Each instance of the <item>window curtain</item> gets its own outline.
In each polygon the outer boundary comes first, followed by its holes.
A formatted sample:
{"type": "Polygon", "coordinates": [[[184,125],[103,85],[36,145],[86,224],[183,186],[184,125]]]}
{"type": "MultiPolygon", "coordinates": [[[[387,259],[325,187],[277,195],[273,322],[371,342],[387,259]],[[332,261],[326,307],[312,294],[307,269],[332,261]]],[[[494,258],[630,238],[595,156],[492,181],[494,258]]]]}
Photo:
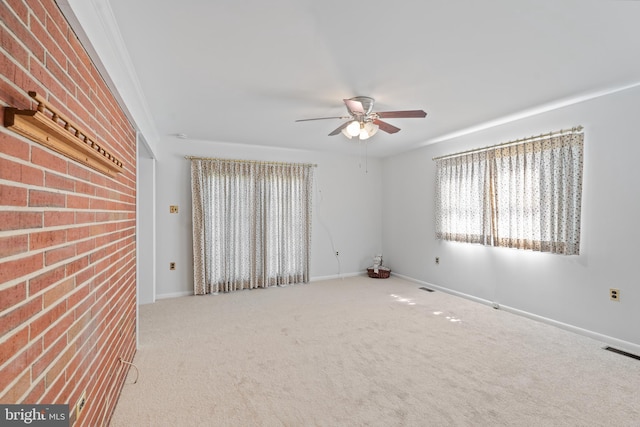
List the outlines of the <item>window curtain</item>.
{"type": "Polygon", "coordinates": [[[436,237],[440,239],[471,243],[490,244],[491,234],[490,228],[491,224],[490,196],[489,192],[490,184],[490,171],[486,152],[481,152],[439,160],[437,164],[436,185],[438,190],[436,194],[436,237]]]}
{"type": "Polygon", "coordinates": [[[478,152],[438,159],[436,165],[436,238],[442,239],[570,255],[579,254],[584,133],[571,132],[566,134],[552,135],[521,143],[491,148],[478,152]]]}
{"type": "Polygon", "coordinates": [[[191,159],[193,220],[194,294],[203,294],[308,282],[309,274],[311,221],[312,166],[303,164],[266,163],[216,159],[191,159]]]}

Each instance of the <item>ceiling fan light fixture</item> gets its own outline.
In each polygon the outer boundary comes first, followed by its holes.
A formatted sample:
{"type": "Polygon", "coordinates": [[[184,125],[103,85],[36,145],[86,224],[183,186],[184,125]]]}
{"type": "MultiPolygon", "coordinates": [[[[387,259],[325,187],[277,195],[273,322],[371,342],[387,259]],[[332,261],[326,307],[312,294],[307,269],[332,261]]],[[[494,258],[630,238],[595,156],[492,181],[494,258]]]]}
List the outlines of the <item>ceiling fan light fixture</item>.
{"type": "Polygon", "coordinates": [[[360,134],[360,124],[358,121],[354,120],[346,127],[347,133],[352,137],[359,136],[360,134]]]}
{"type": "Polygon", "coordinates": [[[359,138],[361,140],[365,140],[371,137],[377,133],[379,126],[371,122],[368,122],[366,123],[361,124],[359,138]]]}
{"type": "Polygon", "coordinates": [[[346,128],[343,128],[341,132],[342,132],[342,134],[346,136],[348,139],[352,139],[353,138],[349,133],[346,128]]]}
{"type": "Polygon", "coordinates": [[[366,131],[369,137],[370,137],[376,134],[379,128],[380,127],[372,122],[367,122],[366,124],[365,122],[364,128],[366,131]]]}

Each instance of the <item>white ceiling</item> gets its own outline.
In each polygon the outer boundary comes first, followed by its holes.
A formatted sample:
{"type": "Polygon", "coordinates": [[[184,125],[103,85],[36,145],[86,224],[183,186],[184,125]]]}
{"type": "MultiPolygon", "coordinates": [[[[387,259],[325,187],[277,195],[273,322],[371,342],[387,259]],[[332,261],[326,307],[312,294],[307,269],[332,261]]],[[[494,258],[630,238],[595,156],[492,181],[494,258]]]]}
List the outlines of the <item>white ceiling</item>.
{"type": "MultiPolygon", "coordinates": [[[[314,0],[93,0],[105,14],[110,8],[129,56],[133,69],[129,76],[138,83],[158,134],[162,137],[185,133],[189,139],[356,153],[359,145],[341,135],[327,136],[343,122],[338,119],[297,123],[296,119],[344,115],[346,111],[342,99],[360,95],[376,98],[375,111],[423,109],[429,114],[423,119],[386,119],[403,130],[393,136],[380,132],[369,140],[368,155],[385,156],[440,139],[444,136],[508,116],[594,92],[605,91],[640,82],[640,1],[539,0],[465,1],[314,0]]],[[[175,143],[186,144],[185,140],[174,138],[175,143]]]]}

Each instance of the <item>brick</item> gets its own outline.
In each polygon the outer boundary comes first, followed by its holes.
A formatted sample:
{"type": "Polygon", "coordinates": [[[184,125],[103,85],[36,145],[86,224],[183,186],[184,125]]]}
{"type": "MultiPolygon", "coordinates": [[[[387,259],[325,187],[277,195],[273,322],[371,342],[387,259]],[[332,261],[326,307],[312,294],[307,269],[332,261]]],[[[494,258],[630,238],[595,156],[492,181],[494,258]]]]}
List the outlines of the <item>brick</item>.
{"type": "Polygon", "coordinates": [[[33,378],[36,378],[43,374],[47,368],[58,355],[64,350],[67,345],[67,340],[66,336],[62,336],[49,348],[45,349],[45,350],[41,355],[33,364],[32,368],[32,372],[33,378]]]}
{"type": "Polygon", "coordinates": [[[33,190],[29,190],[29,207],[65,207],[66,202],[66,198],[64,194],[56,193],[47,191],[39,190],[35,190],[31,189],[33,190]]]}
{"type": "Polygon", "coordinates": [[[71,242],[85,239],[90,237],[91,230],[91,226],[79,226],[81,227],[69,228],[67,232],[67,238],[69,242],[71,242]]]}
{"type": "Polygon", "coordinates": [[[43,212],[9,211],[0,211],[0,231],[18,230],[36,228],[43,228],[43,212]]]}
{"type": "Polygon", "coordinates": [[[95,249],[95,239],[90,239],[85,241],[77,243],[76,246],[76,253],[77,255],[86,254],[94,249],[95,249]]]}
{"type": "MultiPolygon", "coordinates": [[[[95,294],[89,296],[84,300],[79,302],[79,304],[75,306],[74,312],[77,319],[82,317],[86,314],[89,314],[88,319],[91,319],[91,307],[95,302],[95,294]]],[[[72,327],[69,332],[70,336],[69,340],[71,341],[71,332],[73,329],[72,327]]]]}
{"type": "MultiPolygon", "coordinates": [[[[53,363],[47,371],[45,375],[45,384],[47,388],[58,378],[63,371],[65,367],[71,359],[75,353],[76,349],[75,345],[71,345],[64,351],[59,359],[53,363]]],[[[64,377],[61,378],[64,380],[64,377]]]]}
{"type": "Polygon", "coordinates": [[[90,205],[90,198],[81,196],[73,195],[66,195],[66,207],[72,209],[89,209],[90,205]]]}
{"type": "Polygon", "coordinates": [[[75,163],[69,163],[68,168],[68,174],[73,177],[76,178],[87,181],[90,180],[91,176],[93,172],[85,167],[75,163]]]}
{"type": "Polygon", "coordinates": [[[54,24],[49,14],[47,16],[46,23],[46,30],[50,37],[46,38],[38,37],[44,44],[47,51],[47,64],[50,60],[49,56],[53,57],[55,61],[66,69],[67,55],[62,47],[67,45],[66,36],[63,35],[57,25],[54,24]]]}
{"type": "Polygon", "coordinates": [[[28,160],[30,155],[30,145],[26,142],[11,135],[7,133],[0,133],[0,152],[1,152],[9,156],[15,157],[24,160],[28,160]]]}
{"type": "Polygon", "coordinates": [[[93,174],[91,178],[91,182],[97,186],[100,187],[105,187],[107,184],[107,180],[103,175],[97,174],[93,174]]]}
{"type": "Polygon", "coordinates": [[[24,276],[28,275],[42,268],[43,262],[42,254],[36,254],[26,257],[0,263],[0,283],[6,282],[24,276]]]}
{"type": "MultiPolygon", "coordinates": [[[[78,286],[74,292],[68,296],[67,302],[69,310],[76,308],[76,305],[87,298],[91,290],[89,285],[85,285],[83,286],[78,286]]],[[[89,298],[90,302],[93,303],[94,299],[89,298]]]]}
{"type": "Polygon", "coordinates": [[[15,60],[19,64],[23,67],[28,68],[28,60],[29,54],[27,50],[20,44],[13,34],[7,31],[4,27],[0,27],[0,41],[3,48],[8,52],[9,56],[15,60]]]}
{"type": "MultiPolygon", "coordinates": [[[[46,28],[51,31],[52,34],[56,34],[56,38],[59,43],[66,45],[68,44],[69,33],[73,33],[73,31],[69,29],[66,18],[62,14],[58,8],[49,8],[46,18],[46,28]],[[52,31],[55,27],[56,31],[52,31]]],[[[70,55],[76,55],[71,49],[70,45],[68,53],[70,55]]]]}
{"type": "Polygon", "coordinates": [[[30,250],[36,250],[58,245],[62,244],[66,242],[66,230],[62,229],[63,230],[43,231],[30,234],[30,250]]]}
{"type": "MultiPolygon", "coordinates": [[[[95,270],[93,266],[89,266],[89,267],[79,272],[75,277],[75,282],[77,287],[83,285],[91,279],[92,279],[95,274],[95,270]]],[[[90,282],[86,284],[90,285],[90,282]]]]}
{"type": "Polygon", "coordinates": [[[66,312],[66,301],[62,301],[54,306],[47,309],[43,309],[41,315],[37,318],[32,320],[29,325],[30,335],[32,338],[38,336],[66,312]]]}
{"type": "Polygon", "coordinates": [[[112,329],[121,324],[134,325],[135,312],[121,307],[135,307],[135,259],[130,220],[135,221],[136,178],[135,173],[136,133],[53,0],[4,0],[0,5],[2,13],[0,67],[4,76],[0,81],[0,103],[18,108],[35,108],[25,90],[35,90],[63,113],[100,137],[97,141],[125,163],[127,169],[115,179],[109,178],[10,132],[0,132],[0,195],[5,206],[36,207],[30,210],[0,212],[0,231],[29,229],[18,235],[0,237],[0,256],[23,256],[23,265],[0,263],[0,283],[38,274],[34,279],[24,280],[0,291],[0,311],[4,307],[0,328],[12,328],[2,338],[0,353],[24,345],[24,332],[19,332],[34,317],[32,330],[44,339],[32,349],[45,352],[25,366],[26,354],[14,353],[10,376],[5,369],[0,376],[14,385],[4,391],[0,401],[53,402],[57,399],[75,401],[81,389],[89,389],[91,402],[78,425],[97,425],[104,414],[112,411],[124,377],[123,370],[113,372],[116,355],[135,352],[135,335],[131,325],[125,335],[112,329]],[[60,261],[73,252],[85,255],[53,270],[42,271],[45,254],[27,255],[29,235],[33,235],[32,247],[46,251],[46,262],[60,261]],[[98,265],[89,265],[89,256],[96,247],[109,246],[98,265]],[[32,231],[44,227],[67,227],[67,246],[60,248],[50,245],[64,245],[61,234],[53,230],[32,231]],[[49,311],[39,315],[28,314],[29,304],[44,305],[49,311]],[[69,335],[83,343],[82,348],[67,344],[69,335]],[[75,310],[62,312],[63,302],[75,305],[75,310]],[[76,314],[90,323],[72,323],[76,314]],[[102,212],[82,212],[92,207],[102,212]],[[119,269],[126,272],[112,280],[119,269]],[[133,216],[119,212],[113,210],[129,211],[133,216]],[[97,195],[104,200],[92,202],[97,195]],[[76,284],[83,288],[75,292],[76,284]]]}
{"type": "Polygon", "coordinates": [[[84,256],[66,265],[66,274],[68,277],[72,276],[89,265],[89,260],[88,256],[84,256]]]}
{"type": "Polygon", "coordinates": [[[74,212],[66,211],[44,211],[44,226],[47,227],[70,225],[76,223],[75,219],[76,215],[74,212]]]}
{"type": "Polygon", "coordinates": [[[0,395],[0,402],[7,404],[15,404],[20,403],[20,398],[26,393],[29,388],[31,383],[30,378],[30,372],[27,371],[20,376],[19,380],[4,393],[5,394],[0,395]]]}
{"type": "Polygon", "coordinates": [[[7,361],[15,355],[24,347],[26,347],[29,341],[29,331],[28,327],[24,327],[18,330],[7,338],[7,339],[0,343],[0,361],[7,361]]]}
{"type": "Polygon", "coordinates": [[[68,39],[69,43],[75,54],[73,57],[74,64],[78,69],[83,70],[86,74],[85,79],[90,82],[90,87],[95,87],[97,83],[94,78],[91,77],[90,69],[93,68],[93,65],[84,48],[84,47],[73,32],[69,32],[68,39]]]}
{"type": "Polygon", "coordinates": [[[96,187],[92,184],[84,182],[77,182],[76,185],[76,192],[88,195],[95,196],[96,194],[96,187]]]}
{"type": "Polygon", "coordinates": [[[17,236],[0,237],[0,258],[6,257],[26,252],[28,249],[28,235],[19,235],[17,236]]]}
{"type": "MultiPolygon", "coordinates": [[[[46,88],[46,92],[54,96],[58,99],[64,99],[66,92],[62,85],[54,79],[49,71],[44,67],[43,62],[44,58],[39,60],[30,57],[29,68],[30,75],[35,82],[39,83],[42,87],[46,88]]],[[[57,108],[61,106],[56,103],[57,108]]]]}
{"type": "Polygon", "coordinates": [[[42,307],[42,299],[39,297],[30,301],[16,307],[16,308],[0,317],[0,335],[2,335],[25,323],[29,319],[41,311],[42,307]]]}
{"type": "Polygon", "coordinates": [[[22,207],[27,206],[27,189],[25,188],[5,185],[0,184],[0,199],[3,206],[20,206],[22,207]]]}
{"type": "Polygon", "coordinates": [[[80,103],[72,96],[67,96],[66,106],[72,111],[77,121],[86,123],[91,121],[91,115],[86,106],[80,103]]]}
{"type": "Polygon", "coordinates": [[[50,289],[46,291],[43,297],[43,306],[45,309],[62,299],[75,288],[75,281],[72,277],[57,284],[50,289]]]}
{"type": "MultiPolygon", "coordinates": [[[[63,64],[58,64],[54,57],[49,52],[45,52],[45,65],[48,71],[52,74],[54,79],[63,86],[66,90],[70,92],[75,90],[75,85],[69,77],[65,69],[61,68],[63,64]]],[[[69,101],[67,97],[67,105],[62,105],[56,106],[62,110],[66,109],[69,101]]],[[[73,118],[69,114],[68,117],[73,118]]],[[[66,60],[64,64],[66,67],[66,60]]]]}
{"type": "MultiPolygon", "coordinates": [[[[64,372],[58,373],[63,375],[56,376],[50,375],[47,373],[44,378],[45,389],[45,393],[42,398],[43,403],[44,402],[58,401],[58,396],[66,383],[64,372]]],[[[83,425],[82,423],[77,425],[83,425]]]]}
{"type": "MultiPolygon", "coordinates": [[[[21,68],[15,68],[14,73],[14,83],[17,88],[27,88],[38,93],[47,93],[43,85],[36,81],[32,75],[21,68]]],[[[27,89],[19,89],[18,97],[7,102],[13,107],[23,109],[34,109],[35,105],[27,93],[27,89]]],[[[29,58],[29,65],[35,60],[31,55],[29,58]]]]}
{"type": "Polygon", "coordinates": [[[40,398],[44,392],[45,388],[44,387],[44,379],[42,379],[31,385],[31,389],[24,399],[21,400],[21,404],[36,404],[41,402],[40,398]]]}
{"type": "Polygon", "coordinates": [[[15,13],[20,21],[26,24],[28,15],[28,10],[23,1],[21,0],[3,0],[1,7],[3,17],[9,17],[11,13],[15,13]]]}
{"type": "Polygon", "coordinates": [[[67,160],[63,158],[58,156],[47,150],[37,147],[33,147],[31,157],[31,161],[35,164],[60,173],[66,174],[67,170],[67,160]]]}
{"type": "Polygon", "coordinates": [[[29,28],[25,25],[26,21],[22,22],[14,19],[3,20],[3,22],[7,27],[9,32],[14,34],[26,47],[32,55],[42,61],[44,58],[44,48],[37,38],[32,34],[29,28]]]}
{"type": "Polygon", "coordinates": [[[75,256],[75,245],[69,245],[64,247],[49,250],[45,252],[45,266],[49,266],[70,258],[75,256]]]}
{"type": "Polygon", "coordinates": [[[75,223],[78,224],[88,223],[92,223],[97,221],[96,216],[97,218],[97,214],[94,212],[76,212],[75,217],[75,223]]]}
{"type": "Polygon", "coordinates": [[[46,18],[47,13],[46,10],[45,5],[42,0],[38,1],[32,1],[28,2],[30,9],[30,21],[37,19],[40,23],[44,23],[46,18]]]}
{"type": "Polygon", "coordinates": [[[26,282],[22,282],[13,286],[0,290],[0,312],[5,310],[10,307],[15,306],[26,299],[26,282]]]}
{"type": "Polygon", "coordinates": [[[30,280],[29,281],[28,292],[29,290],[29,295],[33,295],[45,289],[53,284],[58,282],[65,278],[65,265],[57,268],[47,271],[30,280]]]}
{"type": "Polygon", "coordinates": [[[58,319],[54,325],[45,333],[44,338],[44,346],[45,350],[55,342],[61,338],[59,337],[64,337],[64,342],[67,343],[67,333],[69,329],[73,323],[75,319],[75,314],[72,312],[68,312],[67,314],[58,319]]]}
{"type": "Polygon", "coordinates": [[[9,181],[18,182],[23,184],[42,185],[44,175],[42,171],[33,167],[12,161],[4,158],[0,158],[0,179],[4,179],[9,181]]]}
{"type": "Polygon", "coordinates": [[[42,340],[38,340],[27,347],[23,347],[17,354],[17,356],[0,370],[0,378],[14,378],[16,377],[26,370],[28,371],[29,366],[33,363],[42,352],[42,340]]]}
{"type": "Polygon", "coordinates": [[[50,172],[45,172],[45,186],[49,188],[64,190],[69,191],[74,191],[75,187],[75,180],[50,172]]]}

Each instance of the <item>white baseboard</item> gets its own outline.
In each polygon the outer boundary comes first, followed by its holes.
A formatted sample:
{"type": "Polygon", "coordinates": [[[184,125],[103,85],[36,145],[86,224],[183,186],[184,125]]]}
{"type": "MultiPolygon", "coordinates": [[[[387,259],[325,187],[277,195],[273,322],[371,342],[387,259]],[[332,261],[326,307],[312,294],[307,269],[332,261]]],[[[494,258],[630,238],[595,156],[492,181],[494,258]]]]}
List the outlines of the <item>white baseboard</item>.
{"type": "MultiPolygon", "coordinates": [[[[499,309],[537,321],[544,323],[581,335],[588,337],[624,351],[640,356],[640,345],[630,342],[622,340],[606,335],[555,320],[512,307],[500,304],[499,309]]],[[[485,305],[492,306],[495,304],[491,301],[453,290],[407,276],[395,273],[391,274],[403,279],[423,285],[431,289],[437,290],[471,300],[485,305]]]]}
{"type": "Polygon", "coordinates": [[[189,296],[193,295],[193,291],[180,291],[182,292],[177,292],[161,294],[157,294],[156,296],[156,300],[172,298],[187,296],[189,296]]]}
{"type": "Polygon", "coordinates": [[[423,281],[407,276],[400,274],[394,273],[392,272],[391,274],[400,278],[423,285],[431,289],[437,290],[457,296],[474,301],[480,303],[484,305],[492,306],[494,302],[484,299],[468,294],[446,288],[427,282],[423,281]]]}
{"type": "MultiPolygon", "coordinates": [[[[327,280],[338,279],[362,275],[366,275],[366,273],[360,272],[353,273],[347,273],[335,275],[311,277],[309,281],[312,282],[327,280]]],[[[180,291],[182,292],[177,292],[158,294],[156,296],[156,300],[172,298],[188,296],[194,295],[192,291],[180,291]]]]}
{"type": "Polygon", "coordinates": [[[347,273],[335,275],[310,277],[310,282],[322,281],[327,280],[339,279],[347,277],[351,277],[363,275],[367,275],[366,274],[365,272],[357,272],[353,273],[347,273]]]}

